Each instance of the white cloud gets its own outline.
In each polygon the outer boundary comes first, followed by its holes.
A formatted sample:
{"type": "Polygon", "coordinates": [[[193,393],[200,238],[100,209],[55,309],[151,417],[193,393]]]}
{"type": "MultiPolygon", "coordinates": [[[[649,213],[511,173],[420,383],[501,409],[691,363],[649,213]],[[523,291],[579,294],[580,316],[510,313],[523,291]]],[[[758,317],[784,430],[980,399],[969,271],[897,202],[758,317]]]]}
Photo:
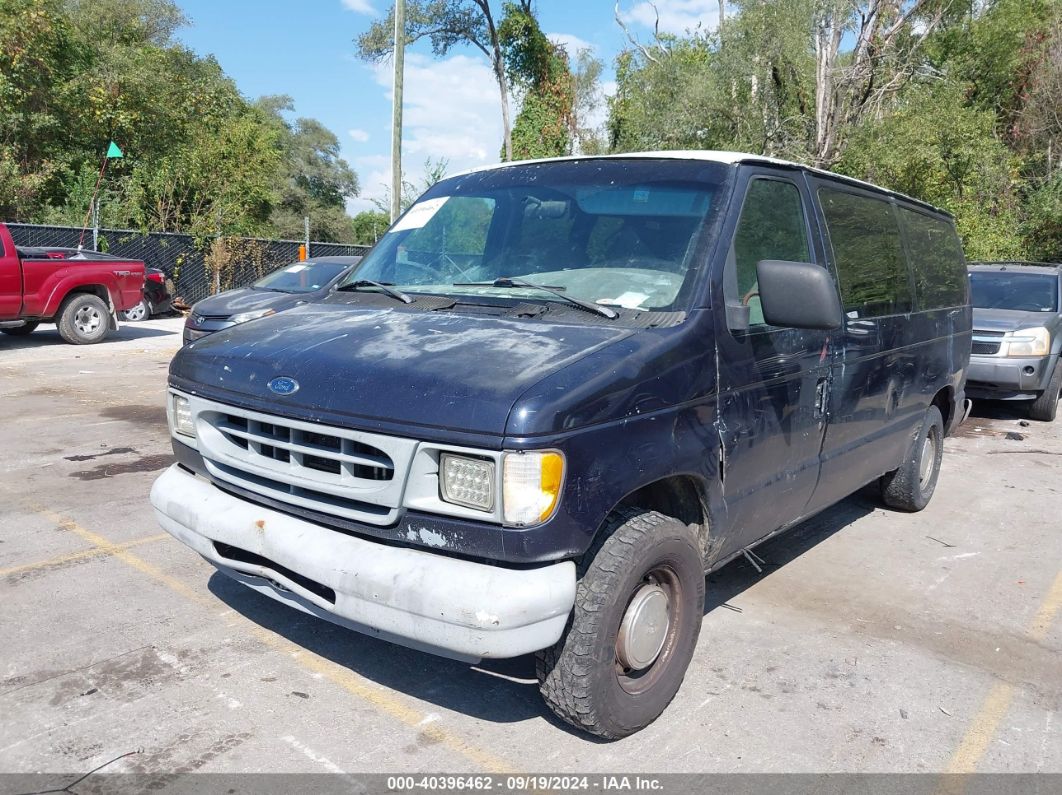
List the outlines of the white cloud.
{"type": "Polygon", "coordinates": [[[594,129],[602,129],[608,120],[608,99],[614,96],[618,88],[617,82],[613,80],[611,81],[602,81],[600,85],[601,92],[600,101],[595,109],[585,120],[585,126],[594,129]]]}
{"type": "MultiPolygon", "coordinates": [[[[404,178],[414,184],[421,184],[425,160],[443,158],[448,161],[447,174],[453,174],[476,166],[499,162],[502,144],[502,130],[499,93],[494,77],[485,59],[464,55],[456,55],[439,60],[424,54],[407,52],[405,61],[403,139],[403,160],[404,178]]],[[[390,154],[354,156],[352,162],[358,172],[361,189],[361,196],[348,202],[348,211],[353,212],[375,208],[371,200],[384,198],[390,183],[390,154]]],[[[392,94],[392,66],[389,61],[371,67],[374,81],[380,87],[389,107],[392,94]]]]}
{"type": "MultiPolygon", "coordinates": [[[[428,157],[449,159],[451,172],[499,160],[502,132],[497,84],[485,60],[462,55],[436,60],[422,54],[407,54],[405,65],[405,82],[403,146],[406,171],[418,177],[416,168],[428,157]]],[[[389,100],[391,95],[392,70],[389,63],[375,68],[377,84],[385,88],[389,100]]]]}
{"type": "Polygon", "coordinates": [[[566,33],[548,33],[547,38],[555,44],[562,45],[565,49],[570,59],[574,60],[580,51],[586,49],[593,51],[596,49],[594,45],[587,41],[575,35],[566,33]]]}
{"type": "Polygon", "coordinates": [[[357,142],[362,143],[367,142],[371,135],[366,131],[358,128],[354,128],[347,131],[350,137],[350,138],[357,142]]]}
{"type": "Polygon", "coordinates": [[[371,15],[377,14],[370,0],[341,0],[343,6],[349,10],[362,14],[371,15]]]}
{"type": "Polygon", "coordinates": [[[718,0],[657,0],[653,2],[642,0],[626,11],[621,11],[621,17],[627,22],[633,22],[651,29],[657,24],[659,14],[659,32],[680,35],[696,29],[713,30],[718,26],[719,7],[718,0]]]}

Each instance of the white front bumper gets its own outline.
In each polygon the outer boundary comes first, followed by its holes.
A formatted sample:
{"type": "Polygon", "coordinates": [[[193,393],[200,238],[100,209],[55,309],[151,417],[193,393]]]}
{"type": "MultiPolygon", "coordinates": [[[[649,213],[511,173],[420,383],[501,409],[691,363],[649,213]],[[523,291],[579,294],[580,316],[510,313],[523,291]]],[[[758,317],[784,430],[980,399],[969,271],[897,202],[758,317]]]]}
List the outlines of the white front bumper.
{"type": "Polygon", "coordinates": [[[575,597],[575,565],[568,561],[518,571],[411,549],[394,547],[355,537],[242,500],[173,465],[154,482],[150,497],[161,527],[225,572],[258,591],[301,610],[380,638],[459,659],[502,658],[516,656],[548,647],[560,638],[575,597]],[[232,560],[220,555],[214,541],[248,552],[335,591],[335,604],[267,566],[232,560]]]}

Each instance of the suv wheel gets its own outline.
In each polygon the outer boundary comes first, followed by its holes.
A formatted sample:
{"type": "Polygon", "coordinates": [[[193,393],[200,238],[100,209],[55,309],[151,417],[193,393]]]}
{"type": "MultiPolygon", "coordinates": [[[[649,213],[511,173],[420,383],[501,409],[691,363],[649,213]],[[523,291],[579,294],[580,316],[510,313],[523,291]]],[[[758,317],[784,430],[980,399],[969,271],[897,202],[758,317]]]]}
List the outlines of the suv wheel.
{"type": "Polygon", "coordinates": [[[138,304],[122,313],[123,319],[130,322],[138,322],[150,319],[151,315],[151,308],[146,296],[138,304]]]}
{"type": "Polygon", "coordinates": [[[942,459],[944,432],[942,416],[937,406],[929,406],[922,427],[901,467],[883,476],[880,483],[883,500],[890,507],[900,510],[914,512],[924,509],[928,504],[935,490],[942,459]]]}
{"type": "Polygon", "coordinates": [[[620,739],[645,727],[660,715],[677,692],[693,654],[702,622],[705,588],[703,558],[696,531],[676,520],[655,512],[627,509],[615,513],[580,567],[574,611],[564,635],[555,646],[537,653],[537,672],[542,696],[555,714],[569,724],[606,739],[620,739]]]}
{"type": "Polygon", "coordinates": [[[73,344],[90,344],[102,341],[109,331],[110,313],[104,301],[94,294],[86,293],[76,293],[66,299],[60,311],[57,324],[60,334],[66,342],[73,344]]]}
{"type": "Polygon", "coordinates": [[[1056,416],[1059,399],[1062,392],[1062,361],[1056,361],[1054,371],[1046,389],[1033,401],[1029,409],[1029,416],[1034,420],[1050,422],[1054,420],[1056,416]]]}

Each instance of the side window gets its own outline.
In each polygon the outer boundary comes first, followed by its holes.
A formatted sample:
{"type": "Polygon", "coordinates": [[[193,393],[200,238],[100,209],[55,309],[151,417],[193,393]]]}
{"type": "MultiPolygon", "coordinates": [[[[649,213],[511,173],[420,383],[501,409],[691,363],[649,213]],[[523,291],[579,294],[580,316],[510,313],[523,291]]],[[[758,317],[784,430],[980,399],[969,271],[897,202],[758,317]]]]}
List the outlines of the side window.
{"type": "Polygon", "coordinates": [[[907,266],[897,221],[891,205],[883,200],[827,188],[820,188],[818,193],[835,259],[844,310],[850,319],[906,313],[913,307],[907,266]]]}
{"type": "Polygon", "coordinates": [[[963,305],[966,300],[967,274],[960,241],[953,226],[941,219],[928,216],[902,207],[900,211],[901,224],[908,244],[915,281],[915,287],[921,309],[931,309],[963,305]]]}
{"type": "Polygon", "coordinates": [[[798,188],[790,182],[761,178],[750,182],[734,238],[727,268],[733,270],[727,276],[728,300],[741,302],[749,307],[750,327],[765,326],[757,291],[756,264],[767,259],[806,262],[811,260],[804,209],[798,188]]]}

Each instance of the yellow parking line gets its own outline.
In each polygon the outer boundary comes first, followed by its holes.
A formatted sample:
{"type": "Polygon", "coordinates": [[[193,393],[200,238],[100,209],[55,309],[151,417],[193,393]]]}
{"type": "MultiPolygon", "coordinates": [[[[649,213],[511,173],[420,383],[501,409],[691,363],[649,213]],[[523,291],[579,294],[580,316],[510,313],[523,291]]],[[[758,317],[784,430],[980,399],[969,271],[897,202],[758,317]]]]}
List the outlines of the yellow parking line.
{"type": "MultiPolygon", "coordinates": [[[[112,552],[96,545],[88,549],[42,561],[0,569],[0,577],[53,567],[78,560],[109,556],[112,552]]],[[[117,545],[115,547],[125,550],[146,544],[164,540],[171,537],[166,532],[152,536],[137,539],[117,545]]]]}
{"type": "MultiPolygon", "coordinates": [[[[980,761],[986,752],[999,726],[1014,698],[1015,686],[1001,681],[992,688],[978,712],[971,721],[963,739],[951,758],[945,772],[951,774],[965,774],[975,772],[980,761]]],[[[1041,641],[1046,635],[1054,618],[1062,607],[1062,571],[1060,571],[1025,632],[1026,637],[1034,641],[1041,641]]]]}
{"type": "MultiPolygon", "coordinates": [[[[490,753],[474,746],[444,728],[384,689],[373,685],[359,675],[261,627],[251,626],[252,634],[269,647],[288,655],[309,672],[320,675],[384,713],[423,734],[426,738],[462,755],[487,772],[498,774],[507,774],[517,772],[509,763],[490,753]]],[[[213,610],[218,609],[217,601],[192,588],[102,536],[49,509],[33,504],[32,510],[97,547],[101,554],[109,554],[194,602],[213,610]]]]}

